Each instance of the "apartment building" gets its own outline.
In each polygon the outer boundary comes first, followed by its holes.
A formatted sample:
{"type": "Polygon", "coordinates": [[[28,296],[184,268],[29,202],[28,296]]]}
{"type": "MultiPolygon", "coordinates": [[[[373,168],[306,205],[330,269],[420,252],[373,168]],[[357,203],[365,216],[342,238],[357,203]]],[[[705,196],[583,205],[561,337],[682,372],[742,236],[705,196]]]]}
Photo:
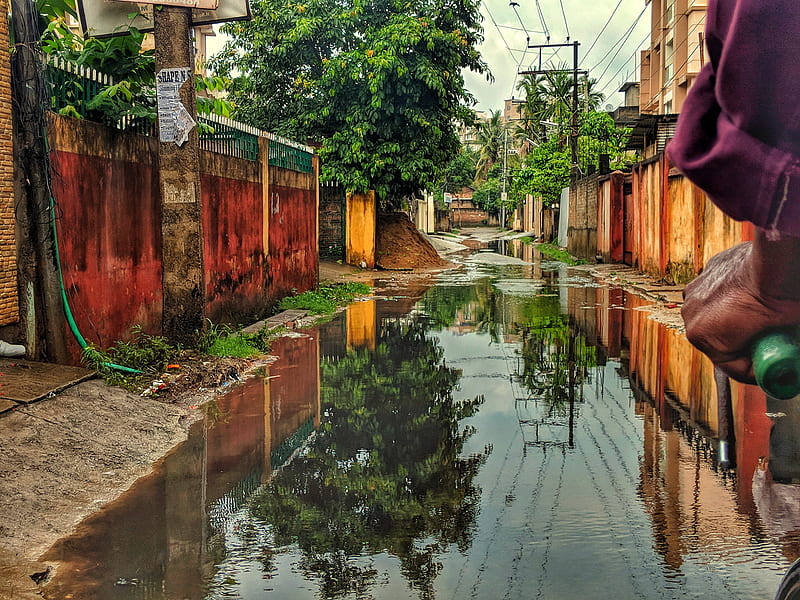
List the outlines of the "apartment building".
{"type": "Polygon", "coordinates": [[[707,0],[646,0],[651,6],[651,35],[649,48],[641,52],[640,108],[642,115],[667,115],[680,113],[684,101],[705,60],[704,30],[707,0]]]}

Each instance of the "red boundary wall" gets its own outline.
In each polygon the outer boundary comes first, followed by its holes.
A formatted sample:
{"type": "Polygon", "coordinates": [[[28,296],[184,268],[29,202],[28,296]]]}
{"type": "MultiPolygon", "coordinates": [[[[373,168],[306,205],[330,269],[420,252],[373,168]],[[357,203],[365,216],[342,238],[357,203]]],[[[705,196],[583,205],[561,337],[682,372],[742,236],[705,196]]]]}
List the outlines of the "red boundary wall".
{"type": "MultiPolygon", "coordinates": [[[[68,299],[79,329],[88,342],[104,348],[128,336],[132,327],[139,325],[146,333],[161,334],[162,299],[161,214],[157,165],[158,142],[151,138],[118,132],[94,123],[51,115],[48,127],[61,259],[68,299]]],[[[250,161],[205,151],[201,153],[201,194],[207,317],[216,323],[247,324],[264,316],[283,295],[316,287],[318,278],[317,162],[311,174],[266,165],[266,159],[250,161]]],[[[73,342],[71,353],[77,363],[81,349],[73,342]]],[[[260,155],[267,157],[267,140],[263,140],[260,155]]]]}

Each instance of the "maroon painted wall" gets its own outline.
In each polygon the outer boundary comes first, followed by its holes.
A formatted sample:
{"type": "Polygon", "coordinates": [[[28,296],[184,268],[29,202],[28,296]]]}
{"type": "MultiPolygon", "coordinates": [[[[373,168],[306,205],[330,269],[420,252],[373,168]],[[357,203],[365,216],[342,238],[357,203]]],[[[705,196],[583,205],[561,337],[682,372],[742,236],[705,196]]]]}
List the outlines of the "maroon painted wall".
{"type": "Polygon", "coordinates": [[[206,286],[206,315],[213,323],[226,322],[246,324],[262,317],[267,303],[266,286],[266,263],[263,240],[262,189],[261,183],[204,175],[200,178],[203,204],[203,227],[206,286]]]}
{"type": "MultiPolygon", "coordinates": [[[[117,340],[127,338],[132,326],[138,324],[149,334],[161,333],[161,259],[160,202],[156,177],[150,165],[54,150],[51,155],[53,177],[52,186],[59,217],[57,222],[62,269],[71,309],[80,332],[90,343],[106,348],[117,340]]],[[[70,334],[72,356],[78,359],[81,351],[70,334]]]]}
{"type": "Polygon", "coordinates": [[[313,189],[303,189],[281,185],[269,185],[269,273],[270,281],[269,292],[271,297],[278,298],[291,294],[294,290],[301,292],[315,288],[318,278],[318,257],[316,241],[317,221],[317,211],[316,194],[313,189]]]}

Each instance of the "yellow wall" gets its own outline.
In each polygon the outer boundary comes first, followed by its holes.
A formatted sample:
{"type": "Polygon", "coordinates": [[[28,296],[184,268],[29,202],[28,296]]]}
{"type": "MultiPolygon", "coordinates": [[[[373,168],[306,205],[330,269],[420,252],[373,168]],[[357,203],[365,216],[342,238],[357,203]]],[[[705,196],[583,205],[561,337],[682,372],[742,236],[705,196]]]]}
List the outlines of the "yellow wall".
{"type": "Polygon", "coordinates": [[[374,191],[370,191],[365,194],[348,193],[346,200],[346,254],[345,259],[348,264],[359,266],[363,264],[368,268],[374,268],[376,259],[376,246],[377,210],[374,191]]]}

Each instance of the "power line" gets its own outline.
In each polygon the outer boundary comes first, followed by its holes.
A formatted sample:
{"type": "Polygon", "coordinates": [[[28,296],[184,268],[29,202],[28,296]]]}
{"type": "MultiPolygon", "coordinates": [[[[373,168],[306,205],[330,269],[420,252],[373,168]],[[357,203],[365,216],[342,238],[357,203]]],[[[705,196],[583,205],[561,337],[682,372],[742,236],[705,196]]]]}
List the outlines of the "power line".
{"type": "Polygon", "coordinates": [[[545,34],[547,43],[551,42],[550,41],[550,33],[545,20],[544,15],[541,8],[539,0],[536,0],[536,7],[539,15],[543,30],[545,34]]]}
{"type": "Polygon", "coordinates": [[[584,55],[584,60],[588,58],[588,56],[591,52],[609,24],[620,7],[623,0],[619,0],[608,19],[587,51],[584,55]]]}
{"type": "MultiPolygon", "coordinates": [[[[688,46],[691,35],[698,29],[705,25],[705,16],[692,26],[685,38],[673,52],[673,55],[678,50],[684,46],[688,46]]],[[[699,43],[691,53],[687,55],[686,59],[673,70],[676,72],[680,71],[689,64],[689,62],[701,49],[703,43],[699,43]]],[[[601,91],[601,93],[612,84],[616,77],[625,66],[625,64],[612,75],[609,82],[601,91]]],[[[655,97],[665,91],[669,85],[671,79],[665,82],[663,86],[658,91],[651,96],[655,97]]],[[[649,32],[643,41],[639,45],[640,48],[650,35],[649,32]]]]}
{"type": "Polygon", "coordinates": [[[497,23],[491,11],[488,6],[488,3],[483,3],[483,7],[487,10],[486,11],[495,27],[496,28],[505,47],[512,59],[512,61],[516,61],[513,53],[509,45],[504,36],[500,27],[497,23]]]}
{"type": "Polygon", "coordinates": [[[569,42],[570,40],[570,35],[569,26],[568,26],[566,14],[564,9],[563,0],[559,0],[560,5],[563,18],[566,32],[566,41],[569,42]]]}
{"type": "MultiPolygon", "coordinates": [[[[631,34],[649,5],[648,3],[633,23],[618,41],[615,45],[619,44],[619,46],[601,75],[596,79],[601,80],[610,67],[616,57],[622,49],[625,43],[631,34]]],[[[597,66],[602,63],[614,47],[613,45],[610,51],[600,60],[597,66]]]]}

